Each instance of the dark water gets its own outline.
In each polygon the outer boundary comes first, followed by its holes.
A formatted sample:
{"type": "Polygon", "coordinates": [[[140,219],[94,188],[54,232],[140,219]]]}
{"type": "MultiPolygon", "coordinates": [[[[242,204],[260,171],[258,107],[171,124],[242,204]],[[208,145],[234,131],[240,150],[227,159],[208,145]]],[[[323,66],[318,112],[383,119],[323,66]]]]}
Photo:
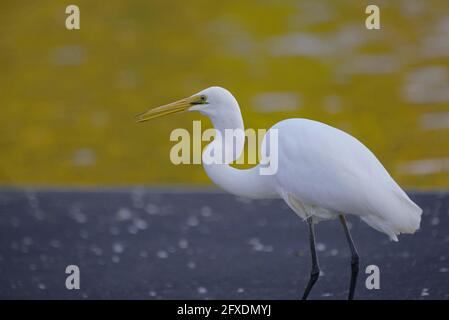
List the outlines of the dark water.
{"type": "MultiPolygon", "coordinates": [[[[87,191],[45,191],[8,189],[0,191],[0,298],[7,299],[56,299],[114,298],[133,299],[299,299],[308,278],[310,262],[305,224],[280,201],[248,201],[224,194],[211,192],[170,192],[145,189],[87,191]],[[65,286],[65,267],[72,264],[78,265],[81,275],[81,289],[68,291],[65,286]]],[[[448,299],[449,293],[449,193],[413,193],[412,198],[424,209],[421,230],[414,235],[402,235],[398,243],[390,242],[386,236],[371,229],[356,218],[351,218],[353,236],[361,257],[361,270],[356,295],[360,299],[448,299]],[[365,286],[365,267],[373,264],[380,268],[380,290],[368,290],[365,286]]],[[[311,294],[312,299],[345,299],[348,290],[350,270],[350,259],[343,232],[338,221],[321,222],[317,227],[317,248],[323,274],[311,294]]]]}

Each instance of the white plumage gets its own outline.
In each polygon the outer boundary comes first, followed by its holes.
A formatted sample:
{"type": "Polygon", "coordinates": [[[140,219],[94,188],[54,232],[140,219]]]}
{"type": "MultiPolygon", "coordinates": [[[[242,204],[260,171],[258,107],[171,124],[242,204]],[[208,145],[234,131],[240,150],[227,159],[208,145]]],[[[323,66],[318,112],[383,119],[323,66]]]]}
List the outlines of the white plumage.
{"type": "MultiPolygon", "coordinates": [[[[349,299],[353,299],[358,271],[359,258],[351,237],[344,215],[356,215],[373,228],[386,234],[395,242],[399,233],[413,233],[419,228],[422,211],[407,195],[393,179],[372,152],[358,140],[345,132],[325,124],[307,119],[288,119],[275,124],[264,137],[266,141],[277,129],[278,170],[272,175],[260,175],[261,164],[250,169],[241,170],[228,165],[240,156],[244,149],[245,139],[243,121],[238,103],[230,92],[220,87],[211,87],[192,96],[167,105],[150,110],[138,116],[138,121],[144,121],[167,114],[183,111],[198,111],[210,118],[216,130],[220,133],[206,148],[203,153],[203,166],[209,177],[219,186],[232,194],[252,198],[283,198],[291,209],[308,222],[312,257],[312,270],[309,282],[304,292],[303,299],[307,298],[311,289],[319,276],[319,268],[315,245],[314,224],[320,221],[340,217],[351,251],[351,279],[349,299]],[[221,154],[232,154],[227,162],[219,164],[207,162],[207,155],[217,151],[221,154]],[[238,129],[234,145],[224,138],[226,129],[238,129]]],[[[264,141],[262,145],[262,154],[267,154],[267,146],[264,141]]]]}
{"type": "MultiPolygon", "coordinates": [[[[334,218],[340,214],[349,214],[358,216],[373,228],[388,235],[391,239],[397,241],[397,235],[401,233],[414,233],[419,227],[422,210],[413,202],[391,177],[381,163],[370,150],[354,137],[340,130],[320,122],[306,119],[289,119],[276,123],[271,129],[278,129],[278,172],[273,176],[261,176],[257,167],[241,171],[226,164],[203,164],[210,178],[218,185],[230,193],[251,198],[283,198],[296,213],[303,218],[313,216],[315,222],[334,218]]],[[[207,96],[209,104],[193,106],[189,110],[198,110],[210,118],[215,128],[223,133],[225,129],[243,129],[243,122],[237,101],[227,90],[217,87],[211,87],[197,94],[207,96]]],[[[237,142],[239,151],[235,159],[243,152],[244,137],[237,142]]],[[[214,146],[215,140],[208,147],[214,146]]]]}
{"type": "Polygon", "coordinates": [[[294,211],[304,218],[309,214],[319,219],[326,219],[335,217],[339,214],[350,214],[359,216],[364,221],[377,230],[385,233],[392,239],[397,241],[396,235],[403,233],[412,233],[419,228],[422,209],[415,205],[391,177],[371,151],[355,138],[342,131],[319,122],[305,119],[289,119],[278,123],[272,127],[279,130],[279,169],[276,175],[276,183],[280,193],[294,211]]]}

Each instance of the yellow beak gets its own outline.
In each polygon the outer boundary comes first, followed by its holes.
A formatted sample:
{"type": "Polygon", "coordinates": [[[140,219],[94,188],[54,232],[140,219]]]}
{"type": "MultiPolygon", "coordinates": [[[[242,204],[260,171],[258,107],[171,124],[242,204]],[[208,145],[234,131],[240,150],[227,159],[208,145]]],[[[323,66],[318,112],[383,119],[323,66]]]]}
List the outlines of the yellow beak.
{"type": "Polygon", "coordinates": [[[171,114],[178,113],[188,110],[191,106],[204,103],[204,96],[198,95],[179,100],[175,102],[158,107],[149,110],[143,113],[136,116],[136,122],[142,122],[150,120],[156,118],[171,114]]]}

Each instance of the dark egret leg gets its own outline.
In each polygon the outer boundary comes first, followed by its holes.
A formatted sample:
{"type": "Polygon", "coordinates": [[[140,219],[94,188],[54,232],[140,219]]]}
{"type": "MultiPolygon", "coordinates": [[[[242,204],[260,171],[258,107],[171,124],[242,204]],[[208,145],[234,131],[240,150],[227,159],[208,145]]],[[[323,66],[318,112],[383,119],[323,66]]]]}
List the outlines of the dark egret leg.
{"type": "Polygon", "coordinates": [[[302,300],[306,300],[312,288],[318,279],[319,277],[320,271],[316,252],[315,241],[315,236],[314,225],[312,219],[312,217],[308,217],[307,221],[309,228],[309,238],[310,246],[312,261],[312,267],[310,277],[307,285],[304,291],[303,295],[302,300]]]}
{"type": "Polygon", "coordinates": [[[349,291],[348,300],[352,300],[354,298],[355,288],[356,283],[359,270],[359,256],[355,247],[345,219],[344,215],[340,215],[339,217],[345,233],[350,248],[351,254],[351,272],[350,287],[349,291]]]}

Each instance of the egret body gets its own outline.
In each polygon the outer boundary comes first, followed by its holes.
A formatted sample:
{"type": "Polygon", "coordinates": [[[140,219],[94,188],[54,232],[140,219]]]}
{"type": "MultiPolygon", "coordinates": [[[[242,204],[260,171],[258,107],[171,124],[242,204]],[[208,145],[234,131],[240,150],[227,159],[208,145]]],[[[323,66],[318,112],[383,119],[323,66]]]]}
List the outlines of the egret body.
{"type": "Polygon", "coordinates": [[[236,195],[255,199],[282,198],[294,212],[308,223],[310,244],[312,257],[312,272],[303,296],[305,300],[319,276],[319,267],[315,247],[315,237],[314,226],[318,221],[340,218],[351,252],[351,278],[349,298],[353,298],[358,269],[359,258],[346,224],[345,215],[354,215],[359,217],[371,227],[386,234],[391,240],[398,241],[397,235],[404,233],[413,233],[419,228],[422,210],[414,203],[393,179],[372,152],[354,137],[338,129],[316,121],[298,118],[284,120],[274,125],[267,133],[264,139],[275,129],[277,130],[278,169],[273,175],[260,175],[259,165],[249,169],[236,169],[229,164],[239,158],[244,149],[244,125],[238,102],[228,90],[218,87],[210,87],[188,98],[150,110],[138,116],[138,121],[145,121],[164,115],[185,111],[197,111],[210,118],[215,129],[223,135],[226,129],[240,129],[233,144],[224,139],[214,139],[203,152],[203,159],[209,153],[210,149],[221,150],[224,155],[231,153],[228,161],[220,164],[203,161],[205,171],[212,181],[226,191],[236,195]]]}

